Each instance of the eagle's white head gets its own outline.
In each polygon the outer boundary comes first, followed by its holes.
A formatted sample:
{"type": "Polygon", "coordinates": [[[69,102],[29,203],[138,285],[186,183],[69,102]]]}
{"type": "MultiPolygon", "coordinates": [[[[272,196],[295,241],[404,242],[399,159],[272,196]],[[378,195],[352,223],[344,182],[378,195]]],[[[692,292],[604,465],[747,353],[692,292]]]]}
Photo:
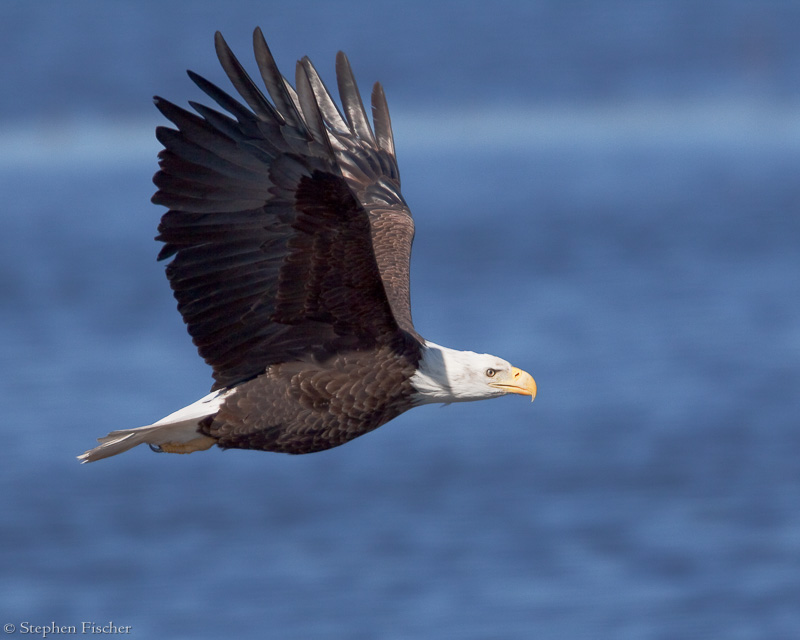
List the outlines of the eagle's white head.
{"type": "Polygon", "coordinates": [[[515,367],[503,359],[487,354],[479,354],[469,351],[460,351],[440,346],[426,341],[417,372],[412,376],[411,381],[417,393],[415,400],[420,404],[441,402],[446,403],[487,399],[513,393],[531,396],[532,401],[536,394],[536,383],[530,374],[515,367]]]}

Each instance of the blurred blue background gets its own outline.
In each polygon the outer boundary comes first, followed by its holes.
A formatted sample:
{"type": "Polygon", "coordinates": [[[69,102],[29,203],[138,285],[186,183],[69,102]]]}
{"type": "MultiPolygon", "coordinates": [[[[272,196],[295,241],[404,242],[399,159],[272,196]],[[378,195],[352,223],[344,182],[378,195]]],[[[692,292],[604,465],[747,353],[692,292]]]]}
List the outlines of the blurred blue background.
{"type": "Polygon", "coordinates": [[[3,623],[131,625],[135,637],[404,638],[787,638],[800,636],[800,219],[800,3],[776,1],[438,2],[37,2],[5,0],[0,6],[0,188],[4,201],[0,239],[2,460],[0,612],[3,623]],[[152,129],[162,122],[150,99],[156,93],[181,104],[202,96],[183,73],[188,67],[228,87],[214,56],[212,33],[219,28],[251,71],[251,29],[261,25],[284,72],[292,77],[294,61],[308,53],[331,86],[334,52],[346,49],[363,90],[380,79],[390,99],[404,189],[417,221],[412,293],[416,325],[423,335],[444,345],[494,353],[533,373],[540,397],[418,409],[342,448],[308,456],[213,451],[189,456],[155,455],[145,448],[85,467],[74,459],[108,430],[150,423],[206,394],[212,382],[177,313],[152,241],[161,210],[149,203],[158,147],[152,129]]]}

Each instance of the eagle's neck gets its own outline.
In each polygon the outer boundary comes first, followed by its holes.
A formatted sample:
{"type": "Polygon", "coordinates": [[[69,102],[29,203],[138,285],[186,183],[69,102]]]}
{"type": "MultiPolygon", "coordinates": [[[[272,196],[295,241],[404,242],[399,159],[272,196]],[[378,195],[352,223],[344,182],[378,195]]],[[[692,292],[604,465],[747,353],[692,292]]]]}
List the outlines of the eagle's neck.
{"type": "Polygon", "coordinates": [[[410,381],[415,390],[414,403],[419,404],[463,402],[482,399],[486,396],[476,391],[469,382],[470,360],[477,354],[467,351],[460,351],[441,346],[425,340],[422,347],[422,355],[416,371],[410,381]]]}

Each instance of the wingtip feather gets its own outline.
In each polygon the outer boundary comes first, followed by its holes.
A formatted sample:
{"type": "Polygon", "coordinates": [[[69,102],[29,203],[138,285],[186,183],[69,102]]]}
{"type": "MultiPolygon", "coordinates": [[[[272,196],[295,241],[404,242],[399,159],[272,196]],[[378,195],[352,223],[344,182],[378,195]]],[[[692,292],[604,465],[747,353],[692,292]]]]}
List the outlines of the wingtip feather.
{"type": "Polygon", "coordinates": [[[336,58],[336,74],[339,93],[350,130],[353,134],[358,136],[363,140],[375,146],[375,140],[359,90],[349,60],[344,52],[338,51],[336,58]]]}

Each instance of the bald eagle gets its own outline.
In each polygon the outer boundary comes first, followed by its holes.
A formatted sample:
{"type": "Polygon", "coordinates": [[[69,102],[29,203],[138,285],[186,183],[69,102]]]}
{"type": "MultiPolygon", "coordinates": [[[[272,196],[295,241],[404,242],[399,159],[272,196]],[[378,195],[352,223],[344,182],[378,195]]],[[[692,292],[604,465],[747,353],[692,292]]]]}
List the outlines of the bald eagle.
{"type": "Polygon", "coordinates": [[[247,106],[191,70],[189,76],[222,110],[191,102],[195,114],[157,96],[154,104],[176,128],[158,127],[155,134],[162,145],[152,201],[169,209],[160,220],[158,240],[164,243],[158,259],[173,258],[165,269],[180,312],[200,354],[214,371],[211,394],[149,426],[111,432],[78,459],[89,462],[112,456],[145,442],[158,452],[187,453],[216,446],[301,454],[334,448],[376,428],[409,409],[422,404],[480,400],[515,393],[535,397],[536,386],[532,376],[495,356],[445,348],[422,338],[414,329],[410,310],[409,263],[414,230],[412,216],[402,196],[389,113],[383,89],[377,82],[372,90],[372,128],[346,55],[336,57],[336,77],[343,111],[339,110],[307,56],[296,64],[296,89],[281,75],[260,29],[254,31],[254,51],[258,68],[271,102],[251,79],[218,31],[215,36],[216,53],[225,72],[247,106]]]}

